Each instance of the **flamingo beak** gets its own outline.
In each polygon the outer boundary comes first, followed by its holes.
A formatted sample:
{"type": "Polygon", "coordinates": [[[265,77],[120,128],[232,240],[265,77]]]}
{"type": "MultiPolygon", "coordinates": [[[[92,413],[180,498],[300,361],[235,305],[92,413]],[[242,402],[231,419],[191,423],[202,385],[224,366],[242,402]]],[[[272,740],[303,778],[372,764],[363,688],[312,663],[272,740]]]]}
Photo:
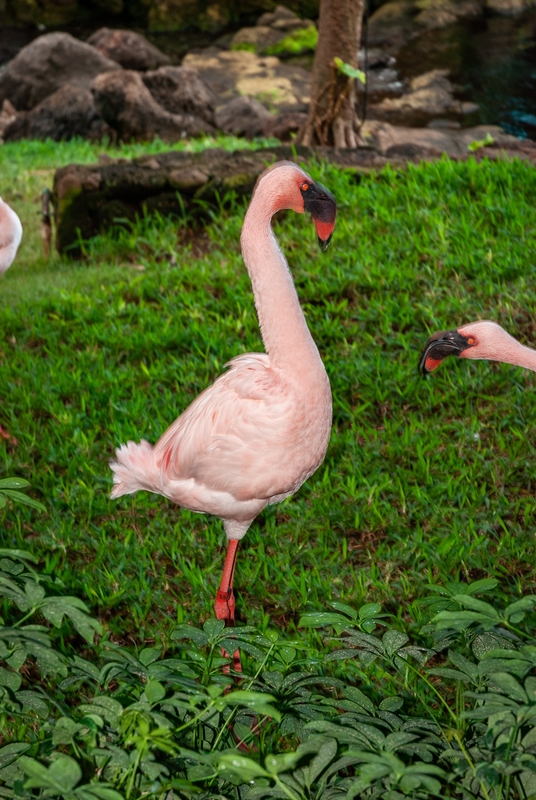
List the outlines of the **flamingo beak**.
{"type": "Polygon", "coordinates": [[[315,226],[319,245],[323,251],[326,251],[330,243],[335,226],[337,208],[335,199],[329,190],[325,188],[322,184],[316,182],[310,186],[304,197],[304,210],[311,213],[315,226]]]}
{"type": "Polygon", "coordinates": [[[471,346],[465,337],[456,330],[452,330],[445,332],[441,331],[433,334],[429,339],[424,349],[419,365],[419,369],[425,376],[438,367],[446,357],[453,355],[458,356],[466,349],[471,346]]]}

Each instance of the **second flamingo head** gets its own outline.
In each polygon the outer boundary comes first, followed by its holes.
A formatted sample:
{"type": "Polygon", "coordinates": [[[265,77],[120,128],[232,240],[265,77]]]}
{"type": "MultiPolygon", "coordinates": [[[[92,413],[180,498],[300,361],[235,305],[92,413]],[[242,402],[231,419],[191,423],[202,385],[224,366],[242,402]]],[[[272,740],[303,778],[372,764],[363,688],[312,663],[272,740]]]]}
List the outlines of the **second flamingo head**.
{"type": "Polygon", "coordinates": [[[262,183],[267,212],[271,215],[283,209],[290,209],[300,213],[307,212],[311,214],[315,226],[320,247],[324,250],[329,246],[335,225],[337,208],[335,198],[321,183],[314,181],[306,172],[293,162],[281,161],[274,164],[263,172],[259,177],[255,186],[254,195],[262,183]]]}
{"type": "Polygon", "coordinates": [[[517,363],[517,359],[512,361],[513,356],[519,347],[519,343],[498,324],[488,319],[467,324],[453,330],[436,332],[429,339],[425,347],[420,361],[419,368],[424,374],[428,374],[439,366],[446,357],[453,355],[458,357],[479,360],[491,360],[509,363],[517,363]]]}

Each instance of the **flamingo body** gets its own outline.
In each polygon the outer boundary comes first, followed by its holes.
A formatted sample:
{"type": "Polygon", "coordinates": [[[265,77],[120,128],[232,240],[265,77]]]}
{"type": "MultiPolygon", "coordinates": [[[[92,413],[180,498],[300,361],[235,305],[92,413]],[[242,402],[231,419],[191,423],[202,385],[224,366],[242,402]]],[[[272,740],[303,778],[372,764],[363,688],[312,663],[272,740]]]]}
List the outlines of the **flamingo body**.
{"type": "Polygon", "coordinates": [[[129,442],[116,450],[116,459],[111,465],[114,475],[113,498],[143,489],[160,494],[185,508],[222,517],[226,533],[233,545],[219,591],[229,600],[226,609],[216,603],[216,616],[232,620],[235,612],[231,588],[237,544],[262,509],[293,494],[323,461],[329,440],[332,413],[331,392],[328,377],[306,324],[287,264],[271,229],[271,217],[285,207],[300,212],[311,211],[321,245],[329,241],[334,227],[336,208],[332,196],[295,164],[281,161],[261,174],[244,221],[241,240],[243,256],[251,278],[260,327],[267,352],[240,355],[228,363],[228,369],[189,406],[164,433],[153,448],[147,441],[129,442]]]}
{"type": "Polygon", "coordinates": [[[22,238],[22,226],[19,217],[7,203],[0,198],[0,274],[4,273],[10,267],[14,260],[22,238]]]}

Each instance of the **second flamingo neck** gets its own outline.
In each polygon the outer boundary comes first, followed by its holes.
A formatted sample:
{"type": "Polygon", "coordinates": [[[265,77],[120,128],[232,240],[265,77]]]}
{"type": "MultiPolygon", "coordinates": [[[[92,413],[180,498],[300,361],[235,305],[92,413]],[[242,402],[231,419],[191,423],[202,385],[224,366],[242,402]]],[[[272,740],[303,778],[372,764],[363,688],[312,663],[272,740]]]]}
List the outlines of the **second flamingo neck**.
{"type": "Polygon", "coordinates": [[[264,345],[272,366],[283,368],[289,366],[296,372],[306,371],[310,373],[314,367],[324,370],[318,351],[307,326],[286,260],[278,245],[270,223],[270,217],[262,214],[256,214],[252,203],[245,220],[242,233],[242,251],[251,280],[264,345]]]}
{"type": "Polygon", "coordinates": [[[536,350],[526,347],[511,336],[508,336],[507,340],[483,346],[481,349],[475,348],[474,352],[470,350],[466,350],[462,355],[466,358],[470,358],[475,360],[494,361],[499,361],[503,364],[511,364],[516,367],[523,367],[536,373],[536,350]]]}
{"type": "Polygon", "coordinates": [[[511,340],[496,348],[490,355],[482,357],[487,359],[522,367],[536,372],[536,351],[519,343],[515,339],[511,338],[511,340]]]}

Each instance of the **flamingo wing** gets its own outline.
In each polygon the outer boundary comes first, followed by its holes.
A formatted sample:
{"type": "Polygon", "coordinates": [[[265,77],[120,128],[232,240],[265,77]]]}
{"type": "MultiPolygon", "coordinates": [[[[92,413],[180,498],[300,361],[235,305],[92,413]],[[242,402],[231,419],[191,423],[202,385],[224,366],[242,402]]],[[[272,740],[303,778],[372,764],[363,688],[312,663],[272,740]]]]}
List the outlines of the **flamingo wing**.
{"type": "Polygon", "coordinates": [[[295,447],[302,436],[299,420],[303,418],[303,411],[291,385],[278,371],[271,368],[268,356],[261,354],[246,354],[229,361],[229,370],[221,376],[194,401],[163,435],[155,447],[155,460],[170,481],[192,479],[213,491],[227,492],[240,501],[265,498],[292,493],[302,482],[300,467],[295,467],[296,456],[295,447]]]}

